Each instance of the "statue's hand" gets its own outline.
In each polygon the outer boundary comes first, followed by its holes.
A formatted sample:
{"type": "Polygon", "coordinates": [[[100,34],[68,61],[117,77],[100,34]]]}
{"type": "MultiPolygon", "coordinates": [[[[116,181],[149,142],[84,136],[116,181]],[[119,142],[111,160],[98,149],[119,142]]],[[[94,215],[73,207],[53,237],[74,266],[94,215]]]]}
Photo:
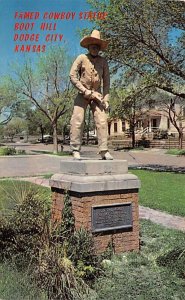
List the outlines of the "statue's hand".
{"type": "Polygon", "coordinates": [[[84,98],[88,100],[91,100],[97,102],[98,105],[106,111],[108,111],[109,106],[109,102],[108,101],[104,101],[102,94],[96,91],[93,91],[86,89],[84,93],[84,98]]]}
{"type": "Polygon", "coordinates": [[[84,93],[84,98],[88,100],[91,100],[92,98],[92,91],[87,89],[86,89],[84,93]]]}
{"type": "Polygon", "coordinates": [[[101,93],[94,91],[93,90],[91,99],[93,100],[97,100],[98,102],[102,102],[103,101],[103,97],[101,93]]]}
{"type": "Polygon", "coordinates": [[[105,111],[108,111],[109,107],[109,102],[105,101],[103,101],[103,104],[105,111]]]}
{"type": "Polygon", "coordinates": [[[104,99],[102,95],[103,94],[101,94],[98,92],[92,92],[92,99],[96,102],[98,103],[99,107],[103,109],[107,112],[108,112],[109,104],[109,102],[105,100],[104,99]]]}

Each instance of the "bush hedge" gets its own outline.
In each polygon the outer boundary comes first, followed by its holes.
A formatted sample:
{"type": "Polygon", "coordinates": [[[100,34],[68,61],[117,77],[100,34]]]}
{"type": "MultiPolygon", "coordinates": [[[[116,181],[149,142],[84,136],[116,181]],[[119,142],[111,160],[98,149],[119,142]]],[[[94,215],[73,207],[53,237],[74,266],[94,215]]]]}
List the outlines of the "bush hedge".
{"type": "Polygon", "coordinates": [[[74,224],[74,218],[72,214],[70,198],[67,193],[65,196],[65,208],[63,212],[63,223],[55,227],[51,224],[50,215],[50,204],[42,198],[36,190],[32,189],[28,189],[22,196],[22,200],[16,204],[9,214],[3,214],[0,223],[0,256],[1,262],[13,261],[19,271],[25,271],[29,267],[29,274],[40,289],[44,289],[47,293],[49,299],[77,300],[82,298],[85,295],[89,295],[93,293],[90,287],[94,279],[102,273],[102,267],[101,263],[103,258],[97,256],[94,251],[92,236],[84,230],[75,231],[74,224]]]}

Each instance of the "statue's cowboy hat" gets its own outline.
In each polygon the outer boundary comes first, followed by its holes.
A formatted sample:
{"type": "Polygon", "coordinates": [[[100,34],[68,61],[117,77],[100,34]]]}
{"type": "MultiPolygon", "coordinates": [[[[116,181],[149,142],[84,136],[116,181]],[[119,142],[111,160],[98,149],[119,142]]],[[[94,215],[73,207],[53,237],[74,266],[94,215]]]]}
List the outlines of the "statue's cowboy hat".
{"type": "Polygon", "coordinates": [[[100,32],[97,30],[93,30],[90,36],[86,36],[80,41],[80,45],[85,48],[88,48],[89,45],[91,45],[95,44],[100,46],[100,50],[104,51],[107,47],[108,45],[108,41],[106,41],[102,39],[101,40],[100,32]]]}

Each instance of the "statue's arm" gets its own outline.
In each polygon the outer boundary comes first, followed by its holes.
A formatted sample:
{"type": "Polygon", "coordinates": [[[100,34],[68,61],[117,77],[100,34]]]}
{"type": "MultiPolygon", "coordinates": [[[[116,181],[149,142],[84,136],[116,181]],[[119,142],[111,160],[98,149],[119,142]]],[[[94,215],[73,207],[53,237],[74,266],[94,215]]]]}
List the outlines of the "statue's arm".
{"type": "Polygon", "coordinates": [[[86,89],[80,81],[79,79],[79,75],[82,64],[82,59],[83,59],[82,55],[79,55],[74,62],[71,68],[70,73],[70,79],[73,85],[83,94],[85,94],[86,89]]]}

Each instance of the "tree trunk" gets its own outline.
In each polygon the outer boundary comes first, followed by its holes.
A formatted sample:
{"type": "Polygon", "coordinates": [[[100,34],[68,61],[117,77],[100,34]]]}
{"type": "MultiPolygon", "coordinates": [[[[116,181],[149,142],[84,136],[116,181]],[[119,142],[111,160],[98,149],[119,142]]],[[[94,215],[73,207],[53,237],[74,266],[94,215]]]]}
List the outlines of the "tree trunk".
{"type": "Polygon", "coordinates": [[[135,148],[135,133],[134,128],[133,126],[132,133],[132,148],[135,148]]]}
{"type": "Polygon", "coordinates": [[[178,131],[179,137],[179,149],[182,149],[183,137],[183,131],[179,130],[181,131],[178,131]]]}
{"type": "Polygon", "coordinates": [[[41,142],[44,143],[44,129],[42,125],[40,125],[41,138],[41,142]]]}
{"type": "Polygon", "coordinates": [[[135,148],[135,129],[134,131],[135,127],[133,124],[130,124],[131,135],[132,143],[132,148],[135,148]]]}
{"type": "Polygon", "coordinates": [[[63,137],[62,135],[63,144],[67,143],[66,142],[67,126],[68,125],[64,125],[63,128],[62,133],[63,137]]]}
{"type": "Polygon", "coordinates": [[[54,153],[58,153],[58,149],[57,134],[57,125],[55,122],[53,125],[53,151],[54,153]]]}

